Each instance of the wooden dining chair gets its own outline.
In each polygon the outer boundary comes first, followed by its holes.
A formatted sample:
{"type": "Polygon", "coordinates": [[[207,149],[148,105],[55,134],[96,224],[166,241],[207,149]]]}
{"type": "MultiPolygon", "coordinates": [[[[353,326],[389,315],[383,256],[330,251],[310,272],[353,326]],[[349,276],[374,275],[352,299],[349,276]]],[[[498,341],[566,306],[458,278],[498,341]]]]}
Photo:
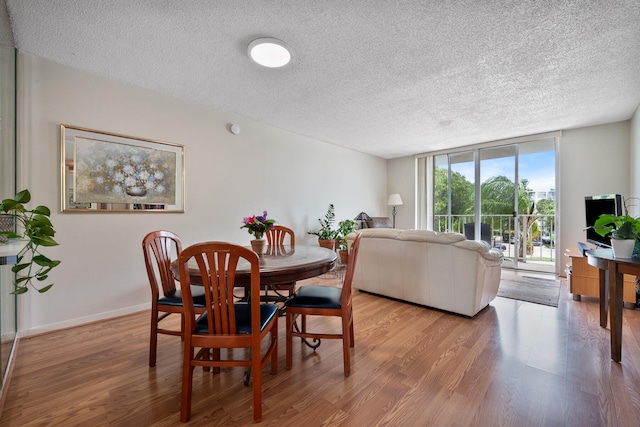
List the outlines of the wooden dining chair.
{"type": "MultiPolygon", "coordinates": [[[[142,245],[147,273],[152,295],[151,320],[149,358],[149,367],[156,366],[157,340],[158,334],[175,335],[183,337],[185,325],[184,318],[184,311],[181,291],[176,288],[176,283],[170,267],[172,251],[174,251],[176,258],[182,249],[181,240],[177,235],[169,231],[152,231],[143,238],[142,245]],[[172,314],[179,314],[181,318],[181,330],[168,329],[159,326],[160,322],[172,314]]],[[[205,304],[204,292],[199,286],[192,291],[196,312],[203,313],[205,304]]]]}
{"type": "Polygon", "coordinates": [[[274,225],[272,229],[267,230],[266,234],[267,240],[268,245],[273,246],[280,246],[285,245],[285,241],[288,235],[289,239],[289,246],[295,246],[295,235],[294,231],[290,228],[280,225],[274,225]]]}
{"type": "MultiPolygon", "coordinates": [[[[284,246],[288,237],[290,249],[289,250],[295,246],[295,233],[291,228],[280,225],[274,225],[272,229],[267,230],[266,234],[268,245],[268,255],[277,255],[282,256],[286,254],[286,249],[284,246]]],[[[295,286],[295,282],[290,282],[276,285],[264,286],[264,290],[263,301],[280,303],[281,304],[290,296],[295,286]],[[271,296],[269,294],[270,289],[275,294],[271,296]]]]}
{"type": "Polygon", "coordinates": [[[253,413],[255,422],[260,422],[262,417],[262,369],[270,359],[272,375],[277,373],[278,306],[271,304],[262,304],[259,298],[252,297],[260,294],[259,255],[245,247],[223,242],[206,242],[193,245],[183,250],[178,257],[180,283],[190,285],[189,260],[194,268],[196,264],[201,277],[207,303],[205,311],[196,320],[194,305],[190,292],[191,286],[187,286],[182,294],[185,311],[185,333],[183,358],[181,413],[180,419],[183,423],[190,419],[194,368],[200,366],[213,369],[214,373],[219,372],[220,367],[246,367],[250,369],[253,386],[253,413]],[[237,267],[240,263],[249,265],[251,270],[249,301],[236,301],[233,295],[237,267]],[[269,334],[269,346],[261,357],[261,341],[269,334]],[[233,352],[234,348],[246,348],[249,352],[233,352]],[[230,349],[223,359],[221,349],[230,349]]]}
{"type": "Polygon", "coordinates": [[[292,351],[293,337],[299,337],[303,339],[311,338],[317,341],[321,339],[343,339],[343,352],[344,376],[350,376],[350,348],[354,346],[354,334],[352,300],[352,282],[362,234],[358,233],[355,238],[349,251],[349,256],[346,273],[342,288],[327,286],[303,286],[296,290],[292,297],[285,302],[286,324],[286,368],[291,370],[292,362],[292,351]],[[341,318],[342,327],[340,333],[308,332],[307,327],[307,316],[333,316],[341,318]],[[301,321],[299,327],[296,323],[298,316],[301,321]]]}

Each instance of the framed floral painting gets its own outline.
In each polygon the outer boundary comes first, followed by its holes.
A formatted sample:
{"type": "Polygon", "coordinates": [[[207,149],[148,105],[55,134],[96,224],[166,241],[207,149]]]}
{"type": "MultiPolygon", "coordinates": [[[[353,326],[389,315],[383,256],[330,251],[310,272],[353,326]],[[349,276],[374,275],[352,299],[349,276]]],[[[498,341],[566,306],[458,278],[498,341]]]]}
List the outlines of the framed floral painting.
{"type": "Polygon", "coordinates": [[[62,212],[184,212],[184,146],[170,143],[150,140],[69,126],[61,125],[62,165],[62,212]]]}

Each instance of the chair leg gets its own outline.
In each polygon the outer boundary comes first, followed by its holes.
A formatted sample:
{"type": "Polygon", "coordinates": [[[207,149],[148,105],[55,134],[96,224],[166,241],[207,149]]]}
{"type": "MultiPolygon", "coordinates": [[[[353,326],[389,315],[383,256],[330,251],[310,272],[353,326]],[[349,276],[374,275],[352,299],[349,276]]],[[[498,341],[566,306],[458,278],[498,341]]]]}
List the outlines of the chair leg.
{"type": "Polygon", "coordinates": [[[252,364],[253,388],[254,421],[256,423],[262,422],[262,413],[261,392],[262,386],[261,363],[261,353],[259,348],[257,349],[252,349],[252,364]]]}
{"type": "Polygon", "coordinates": [[[181,408],[180,417],[181,422],[185,422],[189,421],[191,414],[192,388],[193,374],[194,366],[192,366],[190,362],[193,357],[193,348],[185,348],[184,351],[183,363],[182,386],[181,408]]]}
{"type": "Polygon", "coordinates": [[[291,369],[292,365],[292,342],[293,320],[293,315],[289,309],[287,309],[286,312],[286,369],[291,369]]]}
{"type": "MultiPolygon", "coordinates": [[[[213,351],[212,360],[218,362],[216,361],[220,361],[220,355],[221,349],[219,348],[215,348],[211,351],[213,351]]],[[[221,368],[219,367],[221,366],[214,366],[213,369],[212,368],[214,374],[220,373],[221,368]]]]}
{"type": "Polygon", "coordinates": [[[150,336],[149,359],[149,366],[153,368],[156,364],[157,343],[158,313],[155,308],[152,308],[150,326],[150,336]]]}
{"type": "Polygon", "coordinates": [[[180,330],[181,336],[181,340],[184,341],[185,329],[185,328],[186,323],[184,313],[180,313],[181,319],[181,332],[180,330]]]}
{"type": "Polygon", "coordinates": [[[270,333],[271,337],[271,341],[273,348],[271,358],[271,374],[277,374],[278,366],[278,320],[277,315],[270,333]]]}
{"type": "Polygon", "coordinates": [[[343,315],[342,320],[342,326],[343,356],[344,372],[344,376],[347,377],[350,375],[350,356],[351,328],[348,316],[343,315]]]}
{"type": "Polygon", "coordinates": [[[350,334],[350,347],[352,347],[353,348],[355,344],[354,337],[354,326],[353,315],[352,310],[349,314],[350,334]]]}

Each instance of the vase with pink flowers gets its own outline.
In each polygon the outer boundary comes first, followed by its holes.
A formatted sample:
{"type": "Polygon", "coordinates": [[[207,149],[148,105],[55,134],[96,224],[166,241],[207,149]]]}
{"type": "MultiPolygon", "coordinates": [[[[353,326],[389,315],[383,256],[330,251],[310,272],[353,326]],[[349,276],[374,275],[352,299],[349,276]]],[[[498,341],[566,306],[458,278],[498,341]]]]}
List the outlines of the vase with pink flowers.
{"type": "Polygon", "coordinates": [[[276,221],[268,218],[268,214],[266,210],[264,210],[262,215],[255,215],[243,218],[243,225],[239,228],[245,228],[255,238],[251,241],[252,249],[259,254],[262,254],[265,242],[264,237],[264,233],[273,228],[276,221]]]}

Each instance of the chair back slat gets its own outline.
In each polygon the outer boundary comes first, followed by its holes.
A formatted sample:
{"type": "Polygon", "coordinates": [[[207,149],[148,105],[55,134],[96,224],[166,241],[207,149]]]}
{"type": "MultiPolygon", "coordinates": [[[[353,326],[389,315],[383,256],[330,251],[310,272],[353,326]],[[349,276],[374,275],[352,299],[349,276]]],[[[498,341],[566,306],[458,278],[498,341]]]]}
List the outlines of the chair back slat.
{"type": "Polygon", "coordinates": [[[289,246],[295,246],[295,235],[294,231],[290,228],[280,225],[274,225],[272,229],[267,230],[266,234],[267,240],[268,245],[273,246],[280,246],[285,245],[285,240],[288,235],[290,237],[289,246]]]}

